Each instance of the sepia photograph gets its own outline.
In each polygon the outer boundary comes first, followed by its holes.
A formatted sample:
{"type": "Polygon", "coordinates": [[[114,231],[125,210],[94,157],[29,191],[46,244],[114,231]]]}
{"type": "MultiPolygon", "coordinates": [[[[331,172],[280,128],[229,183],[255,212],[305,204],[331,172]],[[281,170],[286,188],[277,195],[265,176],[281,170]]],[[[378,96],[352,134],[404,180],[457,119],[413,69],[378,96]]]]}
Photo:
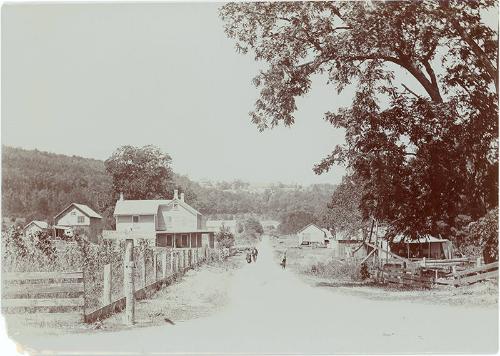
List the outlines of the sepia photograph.
{"type": "Polygon", "coordinates": [[[498,133],[498,49],[499,0],[340,0],[336,1],[138,2],[5,2],[1,9],[1,162],[0,327],[2,355],[292,355],[497,354],[499,350],[498,133]]]}

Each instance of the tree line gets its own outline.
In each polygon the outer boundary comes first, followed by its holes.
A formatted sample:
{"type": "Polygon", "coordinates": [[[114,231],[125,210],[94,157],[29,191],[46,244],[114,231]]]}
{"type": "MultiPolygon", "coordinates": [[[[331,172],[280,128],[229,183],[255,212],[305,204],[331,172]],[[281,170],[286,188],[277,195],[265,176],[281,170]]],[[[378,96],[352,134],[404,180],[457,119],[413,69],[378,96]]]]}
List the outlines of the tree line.
{"type": "Polygon", "coordinates": [[[255,215],[266,218],[279,219],[297,210],[310,211],[318,215],[326,206],[335,187],[326,183],[293,189],[284,189],[279,185],[270,185],[268,189],[258,193],[246,190],[248,183],[236,182],[221,183],[212,187],[203,186],[185,176],[177,174],[170,169],[171,160],[169,155],[152,146],[139,147],[125,146],[119,148],[106,161],[3,146],[2,151],[2,199],[3,217],[49,221],[66,206],[73,202],[85,204],[97,211],[104,217],[107,228],[112,228],[114,206],[120,192],[124,193],[126,199],[172,199],[174,188],[184,192],[186,201],[206,216],[223,219],[234,218],[245,219],[255,215]],[[220,189],[237,186],[242,189],[220,189]]]}

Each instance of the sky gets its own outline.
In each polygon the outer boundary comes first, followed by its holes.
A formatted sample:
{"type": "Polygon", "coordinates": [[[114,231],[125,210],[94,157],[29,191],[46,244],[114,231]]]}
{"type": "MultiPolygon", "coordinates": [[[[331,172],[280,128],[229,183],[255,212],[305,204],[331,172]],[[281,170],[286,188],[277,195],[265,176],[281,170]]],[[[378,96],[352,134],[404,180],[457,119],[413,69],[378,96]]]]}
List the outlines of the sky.
{"type": "Polygon", "coordinates": [[[156,145],[172,156],[174,171],[196,180],[227,180],[240,179],[251,182],[276,182],[306,184],[319,183],[338,183],[345,172],[342,166],[320,176],[313,174],[312,167],[329,154],[335,145],[344,143],[343,131],[335,128],[323,120],[324,113],[348,102],[348,96],[338,97],[332,87],[326,87],[326,78],[317,78],[309,95],[299,99],[295,126],[279,127],[260,134],[249,116],[259,92],[251,82],[262,64],[255,62],[253,56],[236,53],[233,40],[226,37],[218,13],[219,3],[172,4],[56,4],[32,5],[22,4],[4,5],[2,11],[2,144],[12,146],[106,160],[120,145],[156,145]]]}

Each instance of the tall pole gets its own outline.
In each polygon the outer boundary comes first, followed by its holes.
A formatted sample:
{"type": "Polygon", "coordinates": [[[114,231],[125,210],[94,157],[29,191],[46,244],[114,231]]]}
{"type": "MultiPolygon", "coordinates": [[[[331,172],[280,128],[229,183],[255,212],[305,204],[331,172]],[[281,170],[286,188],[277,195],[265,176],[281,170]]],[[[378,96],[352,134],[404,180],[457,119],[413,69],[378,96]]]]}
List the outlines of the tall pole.
{"type": "Polygon", "coordinates": [[[126,298],[126,304],[125,323],[128,325],[133,325],[135,321],[135,311],[134,288],[134,271],[135,265],[133,259],[133,239],[127,239],[126,241],[124,261],[124,294],[126,298]]]}

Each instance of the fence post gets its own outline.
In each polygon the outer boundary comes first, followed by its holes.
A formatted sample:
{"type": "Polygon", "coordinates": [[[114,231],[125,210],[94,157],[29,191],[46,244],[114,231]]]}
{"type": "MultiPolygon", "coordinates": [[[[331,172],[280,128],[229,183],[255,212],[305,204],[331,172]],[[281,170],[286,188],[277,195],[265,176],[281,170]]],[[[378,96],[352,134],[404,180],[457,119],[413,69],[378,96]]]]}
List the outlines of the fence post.
{"type": "Polygon", "coordinates": [[[142,266],[141,272],[140,289],[144,288],[146,285],[146,251],[144,251],[141,256],[141,268],[142,266]]]}
{"type": "Polygon", "coordinates": [[[421,266],[426,267],[426,257],[423,257],[423,265],[421,266]]]}
{"type": "Polygon", "coordinates": [[[177,251],[176,253],[177,265],[176,271],[178,274],[181,270],[181,260],[180,251],[177,251]]]}
{"type": "Polygon", "coordinates": [[[482,265],[482,261],[481,257],[477,257],[476,262],[476,267],[480,267],[482,265]]]}
{"type": "Polygon", "coordinates": [[[183,256],[182,258],[183,262],[182,260],[183,264],[183,270],[187,269],[186,268],[186,251],[187,250],[183,249],[183,256]]]}
{"type": "Polygon", "coordinates": [[[127,239],[126,241],[124,261],[124,294],[126,298],[126,304],[125,323],[128,325],[133,325],[135,320],[135,316],[134,279],[134,272],[133,249],[133,239],[127,239]]]}
{"type": "Polygon", "coordinates": [[[112,277],[111,264],[106,264],[105,266],[104,264],[103,277],[103,289],[102,302],[104,306],[111,304],[111,285],[112,277]]]}
{"type": "Polygon", "coordinates": [[[167,252],[166,250],[162,256],[162,277],[164,280],[167,276],[167,252]]]}
{"type": "Polygon", "coordinates": [[[460,284],[460,280],[456,273],[456,266],[454,265],[452,265],[452,271],[453,277],[455,280],[455,287],[459,285],[460,284]]]}
{"type": "Polygon", "coordinates": [[[156,254],[153,250],[153,273],[154,281],[155,283],[158,279],[157,270],[157,252],[156,254]]]}
{"type": "MultiPolygon", "coordinates": [[[[175,267],[174,262],[174,253],[172,248],[170,251],[170,271],[172,275],[175,271],[174,270],[175,267]]],[[[165,255],[166,257],[166,254],[165,255]]]]}

